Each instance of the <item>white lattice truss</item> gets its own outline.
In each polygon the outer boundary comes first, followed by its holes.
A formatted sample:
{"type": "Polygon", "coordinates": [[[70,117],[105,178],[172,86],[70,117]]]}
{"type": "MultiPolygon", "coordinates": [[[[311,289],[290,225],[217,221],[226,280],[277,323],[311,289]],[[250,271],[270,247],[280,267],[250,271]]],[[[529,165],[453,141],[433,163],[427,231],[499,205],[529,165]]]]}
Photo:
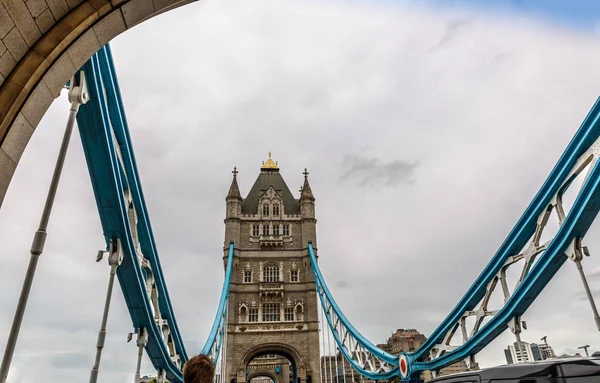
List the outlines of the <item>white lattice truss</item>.
{"type": "MultiPolygon", "coordinates": [[[[168,320],[162,317],[159,304],[159,291],[155,280],[150,261],[144,257],[139,240],[137,226],[138,218],[131,194],[129,189],[124,189],[124,198],[127,204],[128,219],[137,257],[139,264],[146,274],[146,292],[150,303],[152,314],[162,340],[168,351],[170,358],[178,368],[182,368],[182,361],[180,356],[176,351],[168,320]]],[[[126,177],[124,164],[119,144],[111,128],[113,142],[116,149],[116,154],[121,166],[121,170],[126,177]]]]}

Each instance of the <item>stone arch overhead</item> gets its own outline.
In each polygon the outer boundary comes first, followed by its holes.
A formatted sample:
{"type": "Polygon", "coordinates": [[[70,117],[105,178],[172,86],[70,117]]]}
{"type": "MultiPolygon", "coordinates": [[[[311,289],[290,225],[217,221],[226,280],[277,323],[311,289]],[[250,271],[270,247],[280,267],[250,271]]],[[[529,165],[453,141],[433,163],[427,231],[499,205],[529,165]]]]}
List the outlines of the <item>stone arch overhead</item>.
{"type": "Polygon", "coordinates": [[[281,355],[287,358],[299,369],[304,368],[304,361],[296,349],[289,345],[277,343],[266,343],[250,348],[245,354],[241,361],[239,368],[244,370],[251,360],[257,357],[268,354],[276,354],[281,355]]]}
{"type": "Polygon", "coordinates": [[[0,5],[0,207],[22,153],[35,129],[53,101],[70,78],[99,48],[124,31],[152,17],[193,1],[189,0],[28,0],[1,0],[0,5]]]}
{"type": "Polygon", "coordinates": [[[267,371],[256,371],[258,372],[253,372],[249,374],[246,380],[247,383],[250,383],[252,379],[259,377],[267,377],[273,380],[273,382],[279,382],[279,380],[277,376],[271,372],[267,371]]]}

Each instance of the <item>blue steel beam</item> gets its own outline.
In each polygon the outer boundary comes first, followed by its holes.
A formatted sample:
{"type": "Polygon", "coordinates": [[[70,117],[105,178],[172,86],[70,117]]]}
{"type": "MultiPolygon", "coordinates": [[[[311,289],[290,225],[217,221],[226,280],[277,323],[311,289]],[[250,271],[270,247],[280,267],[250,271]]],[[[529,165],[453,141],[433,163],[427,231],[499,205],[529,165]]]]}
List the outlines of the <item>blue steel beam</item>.
{"type": "MultiPolygon", "coordinates": [[[[526,273],[523,279],[501,309],[491,316],[490,320],[461,345],[432,359],[431,351],[442,343],[445,336],[453,331],[463,316],[474,309],[483,300],[489,286],[507,264],[509,258],[518,255],[533,237],[538,227],[538,219],[557,197],[561,197],[576,176],[573,172],[579,160],[600,138],[600,99],[598,99],[547,179],[511,232],[493,258],[453,310],[420,348],[413,353],[404,353],[400,356],[407,362],[408,371],[405,381],[417,381],[422,371],[439,369],[476,354],[495,338],[508,328],[508,323],[524,314],[528,308],[554,276],[567,259],[565,252],[572,243],[583,238],[600,210],[600,164],[592,162],[591,170],[571,209],[554,237],[540,254],[533,265],[526,273]]],[[[318,292],[329,327],[342,354],[358,372],[371,379],[389,379],[390,375],[399,374],[399,368],[386,372],[374,372],[357,363],[352,353],[344,344],[348,334],[365,350],[382,362],[390,363],[389,356],[360,335],[343,314],[333,298],[319,269],[311,243],[308,247],[318,292]]],[[[400,366],[397,358],[394,365],[400,366]]]]}
{"type": "Polygon", "coordinates": [[[538,217],[547,209],[556,195],[562,193],[573,180],[570,176],[578,160],[600,137],[600,99],[598,99],[542,187],[524,213],[498,251],[458,304],[422,346],[412,354],[407,354],[412,377],[416,377],[421,370],[436,370],[477,353],[496,337],[508,328],[507,323],[513,318],[521,316],[537,297],[567,259],[565,252],[573,240],[582,238],[598,214],[600,203],[600,195],[598,187],[600,180],[600,169],[596,163],[575,202],[557,234],[503,307],[477,332],[461,346],[435,359],[426,361],[430,352],[459,321],[465,312],[473,310],[484,297],[488,284],[497,276],[509,257],[519,253],[536,231],[538,217]]]}
{"type": "MultiPolygon", "coordinates": [[[[358,332],[344,315],[334,299],[326,284],[317,262],[312,243],[308,243],[308,251],[314,276],[318,294],[321,302],[324,314],[335,341],[345,358],[356,371],[370,379],[375,380],[387,380],[399,374],[397,357],[382,350],[374,345],[358,332]],[[386,363],[393,367],[387,371],[374,371],[360,364],[355,358],[357,351],[356,349],[349,349],[348,345],[349,336],[364,349],[357,352],[371,354],[380,365],[386,363]]],[[[373,366],[375,370],[379,369],[375,366],[373,366]]]]}
{"type": "Polygon", "coordinates": [[[218,359],[226,329],[226,321],[228,306],[233,259],[234,251],[234,243],[232,242],[229,246],[226,270],[221,296],[214,322],[206,342],[202,349],[201,353],[210,356],[215,364],[218,359]]]}
{"type": "Polygon", "coordinates": [[[182,383],[181,365],[188,359],[177,325],[162,272],[140,182],[116,75],[109,47],[105,45],[82,68],[85,72],[92,101],[80,108],[77,118],[81,138],[106,242],[120,240],[125,259],[116,271],[135,330],[146,327],[149,337],[146,350],[156,370],[166,370],[168,380],[182,383]],[[147,290],[147,282],[151,272],[157,290],[159,313],[155,312],[147,290]],[[137,213],[137,225],[130,220],[132,211],[137,213]],[[181,360],[178,364],[170,358],[178,354],[181,360]],[[141,264],[140,251],[144,262],[149,262],[150,268],[141,264]],[[162,319],[160,324],[155,318],[159,315],[162,319]],[[164,333],[165,325],[170,331],[164,333]],[[137,242],[133,232],[137,232],[137,242]]]}

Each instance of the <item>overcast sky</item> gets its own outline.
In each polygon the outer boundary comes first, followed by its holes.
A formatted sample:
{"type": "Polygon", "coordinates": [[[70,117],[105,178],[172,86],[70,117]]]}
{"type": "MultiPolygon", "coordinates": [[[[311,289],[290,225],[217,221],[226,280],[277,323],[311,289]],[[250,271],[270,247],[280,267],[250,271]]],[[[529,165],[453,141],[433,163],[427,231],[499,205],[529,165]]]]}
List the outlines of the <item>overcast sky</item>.
{"type": "MultiPolygon", "coordinates": [[[[396,328],[416,328],[428,336],[459,300],[489,260],[531,200],[600,93],[600,34],[510,13],[394,2],[281,0],[275,1],[209,0],[172,11],[134,28],[111,43],[148,207],[174,309],[189,353],[199,352],[210,328],[221,289],[225,202],[233,166],[238,166],[240,189],[245,196],[258,174],[261,162],[270,150],[291,190],[297,193],[306,166],[317,205],[320,265],[334,296],[354,326],[375,343],[383,343],[396,328]]],[[[11,383],[86,380],[92,367],[109,269],[105,262],[93,262],[104,241],[78,133],[74,135],[11,371],[11,383]]],[[[65,94],[49,109],[24,154],[0,212],[0,350],[4,347],[29,256],[30,243],[37,226],[68,111],[65,94]]],[[[558,353],[587,343],[600,350],[600,339],[573,263],[568,262],[526,314],[529,329],[523,335],[524,341],[537,342],[545,334],[558,353]]],[[[136,347],[125,342],[131,324],[120,288],[115,289],[106,342],[99,382],[131,382],[135,367],[136,347]]],[[[596,224],[587,236],[592,256],[584,262],[593,289],[600,294],[600,230],[596,224]]],[[[515,338],[507,331],[478,356],[483,367],[505,363],[503,348],[515,338]]],[[[144,373],[153,374],[150,362],[144,359],[144,373]]]]}

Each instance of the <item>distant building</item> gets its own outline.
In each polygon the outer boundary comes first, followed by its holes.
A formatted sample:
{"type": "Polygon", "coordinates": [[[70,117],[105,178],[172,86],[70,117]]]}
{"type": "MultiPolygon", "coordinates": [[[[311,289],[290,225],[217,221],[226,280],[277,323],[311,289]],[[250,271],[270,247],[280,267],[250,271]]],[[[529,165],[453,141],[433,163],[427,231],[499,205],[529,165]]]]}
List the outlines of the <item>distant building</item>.
{"type": "MultiPolygon", "coordinates": [[[[375,382],[359,375],[344,358],[339,352],[335,355],[325,356],[321,356],[321,375],[323,383],[375,383],[375,382]]],[[[415,329],[397,329],[389,338],[386,343],[377,345],[377,347],[384,351],[397,356],[402,352],[412,352],[418,349],[428,338],[415,329]]],[[[465,361],[461,361],[441,369],[438,373],[438,376],[453,374],[461,372],[469,371],[465,361]]],[[[432,373],[429,371],[425,371],[421,374],[421,378],[425,381],[432,379],[432,373]]],[[[391,381],[381,380],[376,383],[391,383],[391,381]]],[[[380,367],[376,364],[375,368],[380,367]]]]}
{"type": "Polygon", "coordinates": [[[439,372],[438,376],[442,376],[447,375],[463,372],[469,371],[469,369],[465,361],[463,360],[462,360],[458,362],[444,368],[442,368],[439,372]]]}
{"type": "MultiPolygon", "coordinates": [[[[398,329],[391,336],[384,345],[378,345],[381,349],[397,356],[402,352],[412,352],[418,349],[428,338],[415,329],[398,329]]],[[[464,360],[461,361],[441,369],[440,370],[437,375],[442,376],[461,372],[470,371],[464,360]]],[[[421,378],[425,381],[432,379],[432,373],[429,371],[425,371],[421,374],[421,378]]]]}
{"type": "Polygon", "coordinates": [[[538,344],[530,344],[526,342],[520,341],[521,342],[516,342],[510,345],[504,350],[506,359],[508,364],[527,362],[534,361],[542,359],[540,350],[538,344]]]}
{"type": "Polygon", "coordinates": [[[564,353],[566,354],[560,354],[562,355],[558,356],[558,359],[573,358],[577,358],[582,357],[582,355],[578,353],[576,353],[573,355],[568,354],[564,353]]]}
{"type": "Polygon", "coordinates": [[[543,360],[552,359],[556,358],[555,352],[551,346],[547,344],[540,344],[539,347],[541,352],[541,356],[543,360]]]}
{"type": "Polygon", "coordinates": [[[427,339],[425,336],[415,329],[397,329],[395,333],[393,333],[386,343],[390,353],[397,356],[402,352],[410,352],[414,351],[420,347],[427,339]]]}
{"type": "Polygon", "coordinates": [[[553,348],[547,343],[543,344],[529,343],[521,341],[520,343],[515,342],[515,343],[508,346],[504,351],[506,359],[508,364],[533,361],[553,359],[556,358],[553,348]]]}
{"type": "MultiPolygon", "coordinates": [[[[342,354],[338,352],[334,357],[333,355],[327,356],[321,356],[321,378],[323,383],[375,383],[375,382],[364,377],[354,370],[351,365],[347,362],[342,354]]],[[[377,383],[389,383],[391,382],[382,380],[377,383]]],[[[363,357],[367,357],[366,353],[363,357]]],[[[374,367],[379,367],[379,364],[374,367]]]]}
{"type": "Polygon", "coordinates": [[[545,359],[543,358],[540,345],[534,344],[536,343],[531,343],[530,345],[532,352],[532,356],[534,361],[541,360],[545,359]]]}

